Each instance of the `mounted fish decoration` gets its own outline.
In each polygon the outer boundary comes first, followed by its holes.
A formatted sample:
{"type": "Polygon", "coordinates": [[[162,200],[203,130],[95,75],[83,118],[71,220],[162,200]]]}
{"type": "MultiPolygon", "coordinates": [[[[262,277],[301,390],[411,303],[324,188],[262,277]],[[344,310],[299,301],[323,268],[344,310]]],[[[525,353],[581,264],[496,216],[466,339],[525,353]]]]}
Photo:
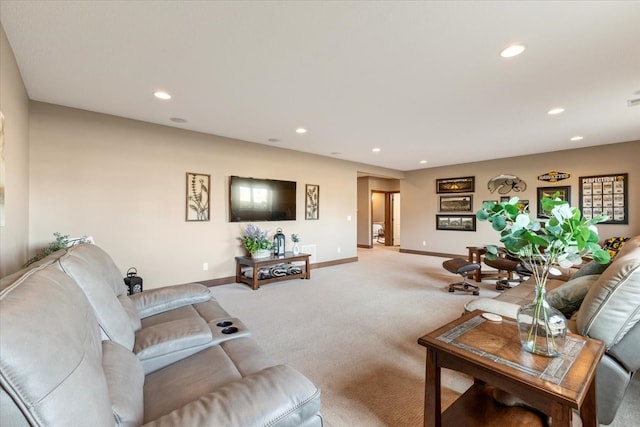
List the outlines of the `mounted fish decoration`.
{"type": "Polygon", "coordinates": [[[506,194],[511,191],[520,192],[526,190],[527,185],[523,180],[514,175],[503,174],[494,177],[489,180],[488,184],[488,188],[491,193],[495,192],[497,189],[500,194],[506,194]]]}

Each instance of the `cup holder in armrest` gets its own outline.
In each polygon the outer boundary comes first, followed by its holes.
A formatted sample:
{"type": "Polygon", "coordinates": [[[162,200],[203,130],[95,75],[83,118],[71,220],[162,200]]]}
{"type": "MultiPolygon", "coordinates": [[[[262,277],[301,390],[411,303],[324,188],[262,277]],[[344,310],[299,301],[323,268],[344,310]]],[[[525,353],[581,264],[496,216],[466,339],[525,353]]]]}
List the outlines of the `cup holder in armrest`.
{"type": "Polygon", "coordinates": [[[251,335],[249,331],[242,321],[236,318],[224,318],[213,320],[209,325],[211,330],[214,343],[221,343],[230,340],[251,335]]]}
{"type": "MultiPolygon", "coordinates": [[[[234,324],[230,321],[221,321],[217,323],[216,326],[224,328],[226,328],[234,324]]],[[[236,329],[237,331],[237,328],[236,329]]]]}

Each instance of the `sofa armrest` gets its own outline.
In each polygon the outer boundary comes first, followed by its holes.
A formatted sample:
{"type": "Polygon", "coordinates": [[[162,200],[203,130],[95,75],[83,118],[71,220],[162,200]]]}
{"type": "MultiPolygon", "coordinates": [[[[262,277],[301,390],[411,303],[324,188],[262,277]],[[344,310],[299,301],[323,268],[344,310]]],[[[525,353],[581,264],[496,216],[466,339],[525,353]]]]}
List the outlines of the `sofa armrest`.
{"type": "Polygon", "coordinates": [[[520,305],[491,298],[478,298],[471,301],[465,305],[465,312],[470,312],[476,310],[480,310],[496,314],[514,319],[516,318],[520,305]]]}
{"type": "MultiPolygon", "coordinates": [[[[155,420],[146,420],[145,427],[202,426],[251,426],[266,425],[282,427],[291,427],[303,425],[308,419],[318,416],[320,405],[320,391],[310,380],[294,369],[285,365],[279,365],[264,369],[256,373],[230,383],[155,420]]],[[[145,399],[153,399],[153,396],[145,396],[145,399]]]]}
{"type": "Polygon", "coordinates": [[[134,294],[130,296],[138,311],[140,318],[144,318],[184,306],[208,301],[212,299],[209,289],[204,285],[196,283],[177,285],[153,289],[139,293],[134,294]]]}

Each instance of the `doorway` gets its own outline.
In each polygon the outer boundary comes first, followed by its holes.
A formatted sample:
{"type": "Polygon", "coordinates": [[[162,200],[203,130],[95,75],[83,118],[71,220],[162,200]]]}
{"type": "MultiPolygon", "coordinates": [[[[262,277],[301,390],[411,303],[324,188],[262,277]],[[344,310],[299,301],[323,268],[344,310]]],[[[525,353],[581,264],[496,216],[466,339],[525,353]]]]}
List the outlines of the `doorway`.
{"type": "Polygon", "coordinates": [[[371,246],[379,245],[390,246],[400,246],[400,193],[396,191],[390,192],[371,190],[371,246]]]}

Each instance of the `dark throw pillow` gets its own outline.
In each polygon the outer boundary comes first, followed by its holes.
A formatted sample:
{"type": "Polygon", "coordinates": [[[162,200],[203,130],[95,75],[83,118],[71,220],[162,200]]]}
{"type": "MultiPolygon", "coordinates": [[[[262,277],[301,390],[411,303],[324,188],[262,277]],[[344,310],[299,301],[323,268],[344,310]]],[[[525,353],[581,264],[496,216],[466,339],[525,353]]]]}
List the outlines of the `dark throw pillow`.
{"type": "Polygon", "coordinates": [[[580,308],[581,304],[592,284],[596,282],[601,276],[597,274],[592,274],[579,277],[571,280],[547,293],[547,300],[549,304],[563,313],[568,319],[580,308]]]}

